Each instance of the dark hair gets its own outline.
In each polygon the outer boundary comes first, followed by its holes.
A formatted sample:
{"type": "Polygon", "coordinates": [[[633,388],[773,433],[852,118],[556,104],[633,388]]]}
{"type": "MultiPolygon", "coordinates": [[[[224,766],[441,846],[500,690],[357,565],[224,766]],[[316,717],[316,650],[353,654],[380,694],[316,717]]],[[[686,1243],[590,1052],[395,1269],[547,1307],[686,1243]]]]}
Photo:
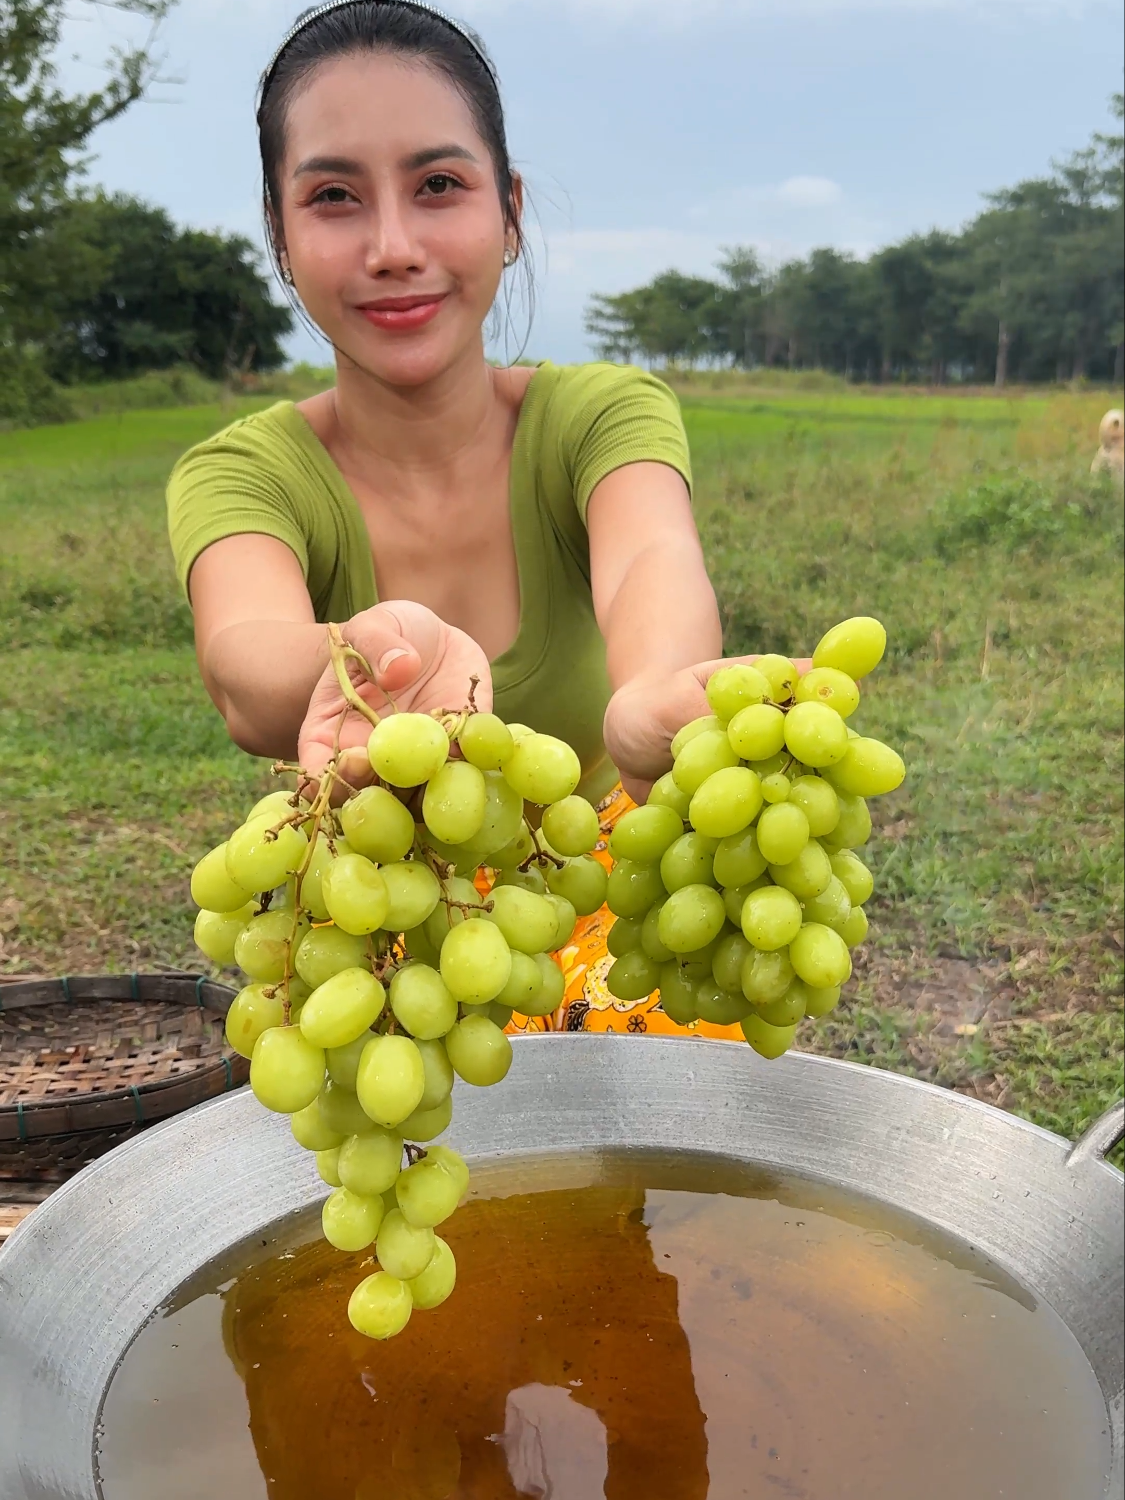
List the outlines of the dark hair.
{"type": "Polygon", "coordinates": [[[501,205],[521,251],[525,248],[514,196],[514,171],[507,145],[503,108],[496,79],[481,44],[474,44],[460,28],[428,9],[393,0],[355,0],[310,19],[282,48],[263,79],[257,115],[269,244],[276,258],[278,249],[272,227],[281,225],[278,173],[285,148],[286,115],[293,95],[314,68],[329,59],[362,53],[389,53],[418,60],[441,72],[463,97],[492,159],[501,205]]]}

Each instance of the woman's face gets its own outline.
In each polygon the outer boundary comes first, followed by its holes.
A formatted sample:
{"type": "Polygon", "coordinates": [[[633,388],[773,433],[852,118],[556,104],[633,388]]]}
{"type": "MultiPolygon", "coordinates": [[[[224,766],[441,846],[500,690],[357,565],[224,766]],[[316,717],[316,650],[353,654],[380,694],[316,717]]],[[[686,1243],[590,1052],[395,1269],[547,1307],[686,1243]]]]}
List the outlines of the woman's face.
{"type": "Polygon", "coordinates": [[[502,271],[508,231],[490,154],[460,93],[433,68],[393,56],[368,54],[331,61],[318,67],[288,103],[285,154],[279,172],[281,231],[287,263],[304,306],[338,351],[374,377],[393,386],[419,386],[441,376],[463,353],[480,346],[482,325],[493,303],[502,271]]]}

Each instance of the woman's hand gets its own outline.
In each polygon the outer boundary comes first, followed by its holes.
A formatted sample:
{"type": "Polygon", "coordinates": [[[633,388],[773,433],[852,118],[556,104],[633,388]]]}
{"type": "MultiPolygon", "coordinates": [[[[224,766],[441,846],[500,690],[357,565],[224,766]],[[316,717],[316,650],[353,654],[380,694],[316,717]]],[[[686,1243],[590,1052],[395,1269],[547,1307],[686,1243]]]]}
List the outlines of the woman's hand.
{"type": "MultiPolygon", "coordinates": [[[[492,685],[488,660],[482,648],[466,633],[442,621],[432,610],[411,601],[392,601],[361,612],[340,627],[345,640],[366,658],[376,673],[374,684],[351,661],[348,672],[360,698],[381,714],[389,710],[388,692],[402,711],[462,710],[467,704],[473,677],[478,679],[473,700],[480,711],[492,710],[492,685]]],[[[314,690],[299,736],[298,760],[311,779],[319,779],[332,754],[338,721],[347,704],[332,665],[323,672],[314,690]]],[[[365,751],[372,725],[360,712],[350,708],[340,730],[340,749],[351,752],[342,768],[345,778],[355,786],[367,784],[373,776],[365,751]]]]}
{"type": "MultiPolygon", "coordinates": [[[[701,663],[660,678],[648,674],[625,683],[611,698],[605,716],[603,732],[607,751],[618,768],[625,791],[637,802],[643,804],[654,781],[671,767],[670,743],[682,725],[711,712],[705,693],[706,682],[719,667],[736,663],[753,664],[759,657],[752,655],[701,663]]],[[[799,672],[804,673],[812,667],[809,659],[794,660],[799,672]]]]}

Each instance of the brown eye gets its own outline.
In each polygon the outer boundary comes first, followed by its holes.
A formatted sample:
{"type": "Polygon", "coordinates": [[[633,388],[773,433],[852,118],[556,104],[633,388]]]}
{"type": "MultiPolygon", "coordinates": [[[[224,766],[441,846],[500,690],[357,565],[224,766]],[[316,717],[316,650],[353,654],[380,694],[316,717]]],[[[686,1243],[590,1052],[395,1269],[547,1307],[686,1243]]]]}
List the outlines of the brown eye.
{"type": "Polygon", "coordinates": [[[342,204],[348,201],[348,191],[341,186],[333,185],[320,190],[314,197],[314,202],[333,204],[342,204]]]}
{"type": "Polygon", "coordinates": [[[424,186],[431,195],[438,196],[446,195],[459,184],[449,174],[434,174],[427,178],[424,186]]]}

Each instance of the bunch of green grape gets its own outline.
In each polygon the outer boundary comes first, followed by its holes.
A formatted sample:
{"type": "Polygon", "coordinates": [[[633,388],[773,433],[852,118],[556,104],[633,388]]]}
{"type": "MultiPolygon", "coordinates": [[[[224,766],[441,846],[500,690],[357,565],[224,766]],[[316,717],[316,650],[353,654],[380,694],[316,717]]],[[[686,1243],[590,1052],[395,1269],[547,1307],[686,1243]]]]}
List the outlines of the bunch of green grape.
{"type": "Polygon", "coordinates": [[[891,747],[856,734],[847,722],[861,700],[856,682],[881,661],[887,637],[878,620],[858,616],[832,628],[815,647],[812,669],[801,677],[791,661],[775,654],[717,670],[706,685],[712,715],[687,723],[672,740],[673,769],[655,783],[645,805],[623,815],[610,836],[609,908],[617,917],[607,941],[615,960],[607,976],[608,989],[621,1000],[639,1000],[659,989],[662,1008],[676,1023],[739,1024],[748,1044],[764,1058],[777,1058],[788,1049],[803,1018],[824,1016],[834,1007],[852,970],[850,951],[864,940],[869,926],[863,906],[873,892],[872,876],[854,850],[867,842],[872,824],[865,799],[895,790],[905,776],[904,762],[891,747]]]}
{"type": "Polygon", "coordinates": [[[376,781],[334,807],[332,793],[343,781],[331,765],[314,796],[275,791],[253,807],[245,823],[198,863],[192,877],[197,946],[217,965],[237,964],[249,981],[233,1001],[226,1022],[227,1041],[250,1062],[250,1087],[265,1108],[290,1115],[293,1136],[315,1155],[320,1175],[333,1190],[322,1208],[323,1232],[333,1246],[353,1253],[373,1247],[379,1269],[356,1286],[348,1305],[352,1325],[373,1338],[390,1338],[405,1326],[413,1309],[435,1308],[453,1292],[456,1271],[453,1253],[434,1230],[454,1211],[468,1187],[468,1168],[455,1151],[434,1143],[450,1125],[454,1076],[479,1087],[498,1083],[509,1070],[513,1049],[503,1029],[513,1014],[550,1015],[563,1001],[564,976],[552,955],[570,939],[578,916],[598,910],[605,898],[607,872],[590,854],[601,834],[596,810],[576,792],[580,761],[567,743],[469,710],[456,716],[395,712],[376,722],[367,746],[376,781]],[[473,878],[482,866],[493,872],[491,891],[482,896],[473,878]]]}

